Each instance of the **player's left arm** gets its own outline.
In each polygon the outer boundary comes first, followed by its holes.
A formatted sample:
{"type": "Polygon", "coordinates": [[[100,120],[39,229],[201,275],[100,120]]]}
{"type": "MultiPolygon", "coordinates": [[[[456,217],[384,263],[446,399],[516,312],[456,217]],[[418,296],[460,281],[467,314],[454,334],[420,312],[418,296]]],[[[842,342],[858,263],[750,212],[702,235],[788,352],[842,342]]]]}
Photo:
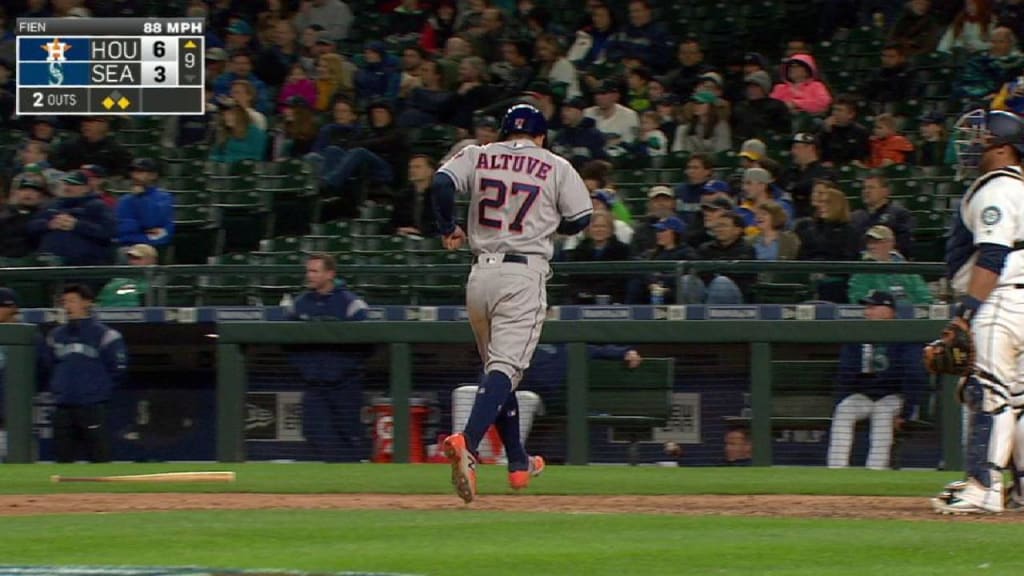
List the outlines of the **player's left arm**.
{"type": "Polygon", "coordinates": [[[557,233],[565,235],[573,235],[583,230],[589,225],[593,208],[588,189],[579,174],[571,164],[562,158],[558,158],[559,166],[557,167],[559,176],[556,182],[558,195],[557,206],[561,217],[561,221],[557,229],[557,233]]]}
{"type": "Polygon", "coordinates": [[[1008,182],[1001,179],[991,183],[978,193],[971,201],[974,206],[970,215],[978,252],[977,259],[972,269],[966,293],[959,301],[955,310],[955,317],[962,319],[969,323],[978,309],[996,287],[1002,271],[1015,243],[1017,221],[1021,216],[1021,211],[1016,200],[1009,195],[1019,192],[1008,182]]]}

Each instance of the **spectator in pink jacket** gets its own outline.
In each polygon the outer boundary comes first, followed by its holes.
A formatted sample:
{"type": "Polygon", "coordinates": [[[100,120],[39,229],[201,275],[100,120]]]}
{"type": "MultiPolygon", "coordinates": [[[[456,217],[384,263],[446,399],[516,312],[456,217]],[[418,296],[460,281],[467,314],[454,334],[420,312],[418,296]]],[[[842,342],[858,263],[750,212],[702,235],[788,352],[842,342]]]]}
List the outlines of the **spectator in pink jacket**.
{"type": "Polygon", "coordinates": [[[295,63],[290,70],[289,75],[285,83],[282,87],[278,99],[278,111],[281,112],[288,106],[286,104],[292,96],[298,96],[303,98],[306,102],[313,103],[317,102],[317,88],[315,82],[309,78],[305,70],[300,63],[295,63]]]}
{"type": "Polygon", "coordinates": [[[781,76],[785,80],[774,87],[771,93],[771,98],[783,101],[789,108],[792,113],[806,113],[817,115],[828,112],[832,97],[827,87],[818,77],[818,71],[813,57],[808,54],[796,54],[782,63],[781,76]]]}

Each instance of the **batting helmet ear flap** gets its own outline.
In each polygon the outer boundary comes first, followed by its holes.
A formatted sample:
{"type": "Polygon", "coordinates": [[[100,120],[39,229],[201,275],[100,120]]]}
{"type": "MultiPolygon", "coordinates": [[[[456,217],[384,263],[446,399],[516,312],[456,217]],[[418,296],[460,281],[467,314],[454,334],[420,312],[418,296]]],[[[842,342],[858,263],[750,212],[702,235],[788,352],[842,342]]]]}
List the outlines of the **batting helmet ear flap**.
{"type": "Polygon", "coordinates": [[[500,133],[502,140],[512,134],[520,133],[535,136],[547,134],[547,120],[539,109],[529,104],[521,103],[509,108],[502,122],[500,133]]]}

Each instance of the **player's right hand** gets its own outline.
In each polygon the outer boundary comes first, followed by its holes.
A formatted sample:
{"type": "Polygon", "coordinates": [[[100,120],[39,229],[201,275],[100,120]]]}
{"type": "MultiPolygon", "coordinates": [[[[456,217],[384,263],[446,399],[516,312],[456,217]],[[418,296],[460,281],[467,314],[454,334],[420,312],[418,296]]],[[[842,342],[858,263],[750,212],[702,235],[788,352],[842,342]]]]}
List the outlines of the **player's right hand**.
{"type": "Polygon", "coordinates": [[[452,251],[460,249],[466,238],[465,234],[460,226],[457,226],[451,234],[443,236],[443,245],[445,249],[452,251]]]}

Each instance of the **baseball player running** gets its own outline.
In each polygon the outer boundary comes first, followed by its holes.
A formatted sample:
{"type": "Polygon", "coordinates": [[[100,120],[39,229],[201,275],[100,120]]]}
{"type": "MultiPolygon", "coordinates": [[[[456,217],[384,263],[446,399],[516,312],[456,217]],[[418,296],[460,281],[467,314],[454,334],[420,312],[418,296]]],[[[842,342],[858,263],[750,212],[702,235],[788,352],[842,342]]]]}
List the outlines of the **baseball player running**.
{"type": "MultiPolygon", "coordinates": [[[[977,167],[981,175],[966,192],[947,244],[946,260],[954,288],[961,296],[952,321],[938,340],[926,347],[925,360],[931,372],[962,374],[960,396],[970,413],[966,465],[967,479],[932,502],[936,511],[949,514],[997,513],[1004,510],[1002,472],[1013,455],[1017,469],[1024,465],[1024,422],[1017,421],[1024,404],[1024,215],[1024,182],[1020,165],[1024,149],[1024,119],[1010,112],[977,110],[966,114],[957,123],[956,145],[961,165],[977,167]]],[[[1024,495],[1014,493],[1011,502],[1024,505],[1024,495]]]]}
{"type": "Polygon", "coordinates": [[[508,110],[501,126],[501,141],[487,145],[467,147],[442,166],[434,176],[431,190],[438,223],[446,250],[459,250],[467,236],[455,221],[455,192],[471,194],[468,218],[468,240],[475,259],[467,284],[467,310],[485,372],[465,429],[448,437],[442,447],[452,466],[452,481],[457,494],[468,504],[476,495],[476,450],[487,429],[494,423],[506,448],[510,486],[523,489],[544,468],[543,458],[527,454],[520,439],[518,406],[514,392],[534,352],[546,313],[546,280],[551,274],[548,262],[553,253],[554,234],[573,235],[588,226],[593,207],[586,186],[569,162],[542,147],[547,131],[547,120],[536,107],[519,103],[508,110]]]}

